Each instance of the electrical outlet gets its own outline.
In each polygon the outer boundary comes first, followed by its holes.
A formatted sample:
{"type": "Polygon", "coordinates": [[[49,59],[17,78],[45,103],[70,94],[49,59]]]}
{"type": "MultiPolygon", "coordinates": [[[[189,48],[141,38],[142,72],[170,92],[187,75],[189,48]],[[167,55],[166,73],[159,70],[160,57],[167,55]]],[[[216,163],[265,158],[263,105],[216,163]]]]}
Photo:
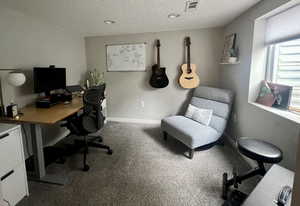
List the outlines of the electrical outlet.
{"type": "Polygon", "coordinates": [[[145,107],[145,103],[142,99],[141,101],[141,107],[144,108],[145,107]]]}

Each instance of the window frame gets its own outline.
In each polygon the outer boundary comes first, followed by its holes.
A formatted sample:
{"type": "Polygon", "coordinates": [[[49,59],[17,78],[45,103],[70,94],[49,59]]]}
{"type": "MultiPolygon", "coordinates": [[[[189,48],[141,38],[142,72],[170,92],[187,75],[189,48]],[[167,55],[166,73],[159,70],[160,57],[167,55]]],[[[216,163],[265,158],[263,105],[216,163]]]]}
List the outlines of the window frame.
{"type": "Polygon", "coordinates": [[[274,75],[274,70],[272,69],[274,65],[274,58],[275,48],[274,44],[269,44],[271,45],[267,45],[267,56],[266,67],[265,80],[271,82],[272,82],[274,75]]]}

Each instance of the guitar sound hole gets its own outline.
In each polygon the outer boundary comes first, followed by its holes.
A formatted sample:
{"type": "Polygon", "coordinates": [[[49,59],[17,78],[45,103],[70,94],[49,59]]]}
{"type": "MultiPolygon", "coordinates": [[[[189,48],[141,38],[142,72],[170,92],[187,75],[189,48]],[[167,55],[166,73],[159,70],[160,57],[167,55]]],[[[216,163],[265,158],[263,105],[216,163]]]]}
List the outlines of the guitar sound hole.
{"type": "Polygon", "coordinates": [[[192,80],[194,78],[192,77],[185,77],[186,80],[192,80]]]}

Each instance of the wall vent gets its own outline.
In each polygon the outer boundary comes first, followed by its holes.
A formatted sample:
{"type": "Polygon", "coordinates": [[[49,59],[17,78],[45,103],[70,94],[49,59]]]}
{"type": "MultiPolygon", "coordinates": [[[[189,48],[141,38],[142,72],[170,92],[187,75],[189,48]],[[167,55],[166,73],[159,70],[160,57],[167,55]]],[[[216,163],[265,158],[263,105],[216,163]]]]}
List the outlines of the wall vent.
{"type": "Polygon", "coordinates": [[[194,11],[197,9],[198,4],[198,0],[187,0],[186,3],[185,12],[189,12],[194,11]]]}

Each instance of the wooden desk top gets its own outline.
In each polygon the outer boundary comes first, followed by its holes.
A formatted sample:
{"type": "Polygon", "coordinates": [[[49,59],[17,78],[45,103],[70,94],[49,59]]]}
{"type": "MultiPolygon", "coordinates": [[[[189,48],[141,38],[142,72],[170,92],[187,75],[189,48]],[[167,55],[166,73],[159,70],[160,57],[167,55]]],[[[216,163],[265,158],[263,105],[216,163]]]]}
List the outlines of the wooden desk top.
{"type": "Polygon", "coordinates": [[[56,105],[49,108],[36,108],[35,105],[30,105],[20,109],[20,110],[23,114],[22,116],[21,114],[19,119],[10,118],[6,117],[0,117],[0,123],[16,123],[14,124],[23,123],[45,124],[54,124],[79,111],[83,106],[82,98],[80,97],[75,97],[70,104],[68,104],[60,103],[56,105]]]}

